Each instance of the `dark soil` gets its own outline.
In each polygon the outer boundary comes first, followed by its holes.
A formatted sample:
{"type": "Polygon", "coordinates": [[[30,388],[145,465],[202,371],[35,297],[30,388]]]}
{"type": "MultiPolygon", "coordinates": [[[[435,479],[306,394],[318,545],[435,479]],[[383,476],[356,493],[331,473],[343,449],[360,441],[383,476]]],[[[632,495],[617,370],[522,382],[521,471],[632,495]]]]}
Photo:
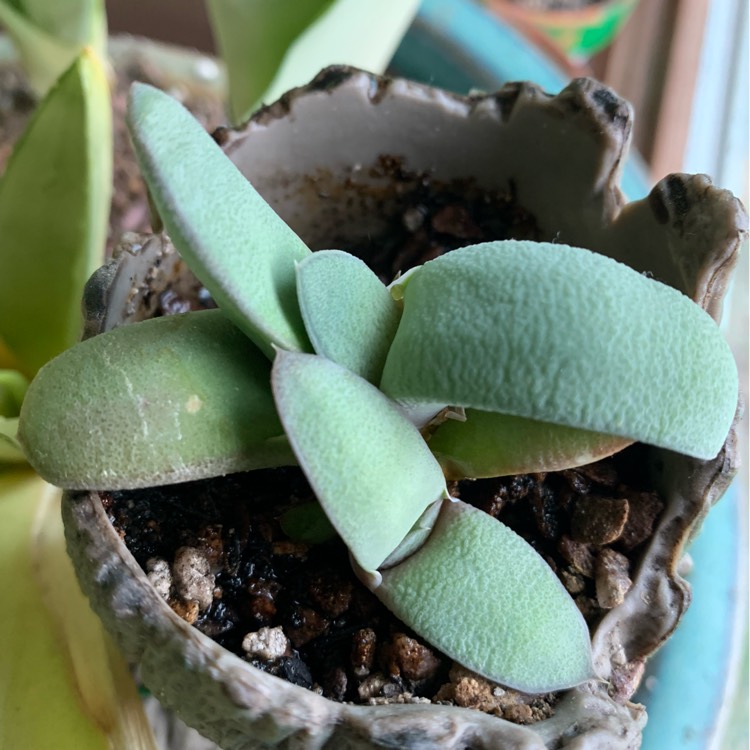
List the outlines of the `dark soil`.
{"type": "MultiPolygon", "coordinates": [[[[525,724],[552,714],[556,696],[525,696],[483,680],[456,665],[409,630],[358,582],[349,565],[346,547],[337,539],[311,546],[287,537],[278,520],[289,507],[315,499],[304,477],[298,468],[282,468],[154,489],[106,493],[104,499],[105,510],[132,553],[173,609],[191,624],[255,666],[333,699],[368,703],[424,700],[449,702],[481,709],[525,724]]],[[[658,497],[638,484],[639,446],[611,458],[576,470],[453,483],[451,492],[508,525],[531,543],[557,573],[592,627],[627,592],[634,556],[649,534],[662,505],[658,497]]]]}

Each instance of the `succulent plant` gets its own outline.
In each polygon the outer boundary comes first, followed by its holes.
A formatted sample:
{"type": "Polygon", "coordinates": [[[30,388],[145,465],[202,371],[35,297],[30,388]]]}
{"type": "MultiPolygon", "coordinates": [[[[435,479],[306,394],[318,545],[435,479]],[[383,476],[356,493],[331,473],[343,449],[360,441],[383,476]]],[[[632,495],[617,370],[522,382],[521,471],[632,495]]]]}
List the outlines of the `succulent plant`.
{"type": "Polygon", "coordinates": [[[44,477],[63,488],[102,489],[142,487],[298,462],[329,520],[348,547],[358,575],[395,614],[444,653],[489,678],[526,691],[545,691],[574,685],[593,677],[588,631],[580,613],[551,570],[530,546],[494,519],[449,497],[445,477],[488,476],[575,466],[612,453],[636,439],[700,458],[713,458],[722,447],[735,413],[738,387],[734,360],[714,321],[686,296],[617,262],[583,249],[553,243],[493,242],[462,248],[411,270],[386,287],[360,260],[337,250],[312,253],[264,201],[187,112],[159,91],[138,84],[131,94],[129,122],[136,151],[158,212],[177,248],[220,305],[220,309],[152,320],[115,330],[79,344],[46,366],[32,383],[23,406],[19,436],[32,465],[44,477]],[[455,610],[472,613],[457,622],[455,610]]]}

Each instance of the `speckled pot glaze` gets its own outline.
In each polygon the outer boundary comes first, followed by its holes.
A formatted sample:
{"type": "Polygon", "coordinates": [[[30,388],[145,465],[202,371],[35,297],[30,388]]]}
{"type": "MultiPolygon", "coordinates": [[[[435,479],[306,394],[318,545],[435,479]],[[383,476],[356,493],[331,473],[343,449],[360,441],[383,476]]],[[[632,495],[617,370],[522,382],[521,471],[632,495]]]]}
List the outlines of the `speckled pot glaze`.
{"type": "MultiPolygon", "coordinates": [[[[378,234],[399,210],[400,182],[376,168],[384,155],[398,158],[402,169],[441,182],[467,178],[483,189],[512,189],[520,205],[535,218],[541,238],[591,248],[677,287],[718,318],[726,285],[748,220],[733,195],[713,187],[706,176],[671,175],[658,183],[646,199],[625,205],[618,183],[633,121],[629,105],[594,80],[578,79],[553,98],[528,83],[510,84],[494,94],[465,98],[402,80],[388,80],[346,68],[332,68],[258,113],[241,131],[222,131],[215,135],[227,153],[277,211],[312,248],[335,247],[342,240],[378,234]]],[[[259,671],[186,624],[160,598],[109,523],[96,493],[68,493],[63,508],[68,543],[82,586],[127,657],[140,664],[143,680],[163,703],[223,748],[236,750],[260,747],[307,748],[591,748],[638,748],[645,707],[630,703],[647,657],[667,639],[690,601],[689,588],[676,571],[684,544],[730,482],[735,469],[733,432],[717,458],[706,462],[653,448],[644,467],[667,505],[635,573],[634,584],[623,603],[604,618],[593,635],[595,666],[601,678],[566,692],[553,717],[530,726],[517,726],[477,711],[441,705],[356,706],[338,703],[259,671]]],[[[130,236],[122,242],[117,258],[94,275],[85,294],[86,336],[148,317],[161,290],[196,285],[165,236],[130,236]]]]}

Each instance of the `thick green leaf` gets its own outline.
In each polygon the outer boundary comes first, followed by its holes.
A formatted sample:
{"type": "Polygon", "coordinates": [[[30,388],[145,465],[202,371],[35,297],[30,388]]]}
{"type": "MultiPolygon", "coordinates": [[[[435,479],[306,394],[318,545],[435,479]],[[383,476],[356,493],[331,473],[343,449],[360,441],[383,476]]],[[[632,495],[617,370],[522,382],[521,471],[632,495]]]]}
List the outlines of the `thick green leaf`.
{"type": "Polygon", "coordinates": [[[399,309],[385,286],[363,261],[347,253],[333,250],[316,252],[299,264],[297,271],[297,292],[302,315],[308,335],[316,352],[352,371],[372,383],[379,382],[387,354],[399,321],[399,309]]]}
{"type": "Polygon", "coordinates": [[[0,0],[0,22],[11,37],[18,50],[30,84],[39,96],[45,95],[52,85],[80,54],[83,46],[90,46],[103,60],[106,50],[106,18],[102,0],[28,0],[20,10],[17,3],[0,0]]]}
{"type": "Polygon", "coordinates": [[[642,441],[703,458],[712,458],[721,448],[733,419],[737,403],[738,377],[732,354],[713,320],[687,297],[612,260],[586,250],[556,244],[508,241],[488,243],[455,251],[430,262],[408,277],[401,322],[386,362],[380,388],[407,407],[455,405],[508,414],[642,441]]]}
{"type": "MultiPolygon", "coordinates": [[[[275,0],[272,4],[262,0],[207,0],[206,4],[214,36],[222,58],[227,68],[229,83],[229,103],[233,122],[238,123],[245,119],[273,79],[288,49],[299,35],[332,4],[335,0],[275,0]]],[[[316,60],[311,62],[308,79],[312,77],[322,65],[316,60]]],[[[301,80],[292,85],[298,85],[306,81],[301,80]]]]}
{"type": "Polygon", "coordinates": [[[265,357],[219,310],[213,310],[155,319],[116,329],[78,344],[42,369],[29,388],[21,412],[19,436],[32,466],[48,481],[65,488],[115,489],[160,485],[250,469],[294,463],[274,407],[269,385],[270,365],[265,357]]]}
{"type": "Polygon", "coordinates": [[[361,567],[373,572],[399,544],[428,506],[446,493],[445,483],[439,466],[416,429],[387,398],[368,382],[336,364],[319,356],[279,351],[273,369],[272,383],[279,415],[298,460],[327,515],[361,567]]]}
{"type": "Polygon", "coordinates": [[[397,616],[433,645],[466,667],[490,679],[526,692],[544,692],[570,687],[593,677],[588,629],[576,605],[552,571],[532,547],[512,531],[487,514],[464,503],[446,501],[431,535],[423,547],[400,564],[382,572],[382,583],[374,592],[397,616]]]}
{"type": "Polygon", "coordinates": [[[59,492],[28,470],[0,474],[0,579],[2,583],[4,612],[0,622],[0,641],[4,653],[0,663],[0,747],[9,750],[53,748],[57,750],[155,750],[155,744],[127,665],[113,647],[80,590],[66,552],[59,506],[59,492]]]}
{"type": "Polygon", "coordinates": [[[48,0],[22,0],[24,15],[34,24],[54,37],[72,44],[93,45],[99,54],[105,53],[106,30],[106,18],[103,0],[56,0],[52,3],[48,0]]]}
{"type": "Polygon", "coordinates": [[[18,425],[19,421],[18,417],[8,418],[0,416],[0,469],[2,469],[4,464],[18,464],[26,462],[25,455],[17,439],[18,425]]]}
{"type": "Polygon", "coordinates": [[[302,241],[275,213],[186,109],[166,94],[146,84],[133,84],[128,111],[128,122],[136,153],[156,206],[166,229],[178,250],[227,314],[269,357],[273,357],[273,346],[294,350],[310,350],[297,300],[295,264],[311,253],[302,241]]]}
{"type": "Polygon", "coordinates": [[[261,0],[208,0],[207,5],[216,41],[227,66],[229,77],[231,114],[236,123],[246,119],[257,105],[274,101],[291,88],[305,84],[322,68],[331,64],[346,64],[376,72],[383,72],[416,13],[419,0],[276,0],[272,4],[261,0]]]}
{"type": "Polygon", "coordinates": [[[28,380],[20,373],[15,370],[0,370],[0,417],[15,417],[19,414],[22,401],[28,386],[28,380]]]}
{"type": "Polygon", "coordinates": [[[621,450],[633,441],[627,439],[508,415],[469,409],[466,413],[466,421],[445,420],[430,437],[428,445],[440,463],[448,479],[478,478],[546,471],[555,471],[591,463],[621,450]]]}
{"type": "Polygon", "coordinates": [[[31,377],[44,363],[74,343],[79,337],[81,325],[80,300],[85,281],[102,260],[105,244],[111,187],[111,115],[108,83],[98,58],[91,51],[83,53],[42,102],[11,157],[0,187],[0,335],[26,375],[31,377]]]}

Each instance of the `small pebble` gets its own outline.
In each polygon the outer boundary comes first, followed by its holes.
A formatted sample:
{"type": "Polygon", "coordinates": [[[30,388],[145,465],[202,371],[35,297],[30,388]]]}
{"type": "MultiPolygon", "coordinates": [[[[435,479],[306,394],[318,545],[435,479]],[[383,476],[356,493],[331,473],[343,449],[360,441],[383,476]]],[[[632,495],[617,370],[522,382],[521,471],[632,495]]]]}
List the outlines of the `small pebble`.
{"type": "Polygon", "coordinates": [[[256,632],[246,634],[242,642],[242,649],[250,656],[255,657],[264,661],[273,661],[284,656],[289,648],[289,642],[283,632],[283,628],[279,626],[274,628],[264,627],[256,632]]]}
{"type": "Polygon", "coordinates": [[[629,559],[624,555],[609,548],[603,548],[597,557],[595,568],[596,595],[599,606],[604,609],[611,609],[621,604],[624,600],[625,596],[632,586],[632,581],[629,575],[629,559]]]}
{"type": "Polygon", "coordinates": [[[169,599],[172,583],[172,577],[170,567],[167,561],[159,558],[151,558],[146,562],[147,577],[158,594],[165,600],[169,599]]]}
{"type": "Polygon", "coordinates": [[[611,543],[618,539],[622,534],[628,519],[629,509],[628,501],[623,498],[606,498],[587,496],[580,496],[576,501],[571,520],[571,534],[574,540],[598,546],[611,543]]]}
{"type": "Polygon", "coordinates": [[[208,560],[204,553],[194,547],[181,547],[176,552],[172,570],[174,584],[177,595],[185,602],[196,601],[201,611],[208,609],[212,603],[215,584],[214,576],[211,574],[208,560]]]}

